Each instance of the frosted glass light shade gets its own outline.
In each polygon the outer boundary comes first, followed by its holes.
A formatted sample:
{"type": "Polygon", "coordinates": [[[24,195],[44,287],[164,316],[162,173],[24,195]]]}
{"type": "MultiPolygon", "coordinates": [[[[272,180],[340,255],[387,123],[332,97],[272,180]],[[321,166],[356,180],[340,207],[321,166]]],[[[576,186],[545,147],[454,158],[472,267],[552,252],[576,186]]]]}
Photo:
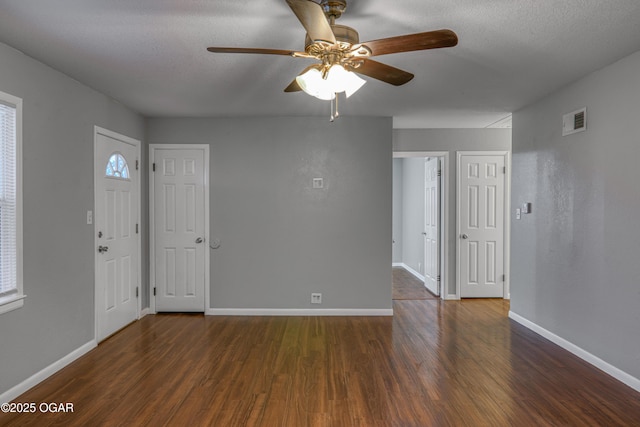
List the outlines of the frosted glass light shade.
{"type": "Polygon", "coordinates": [[[345,92],[346,96],[349,97],[363,86],[367,82],[354,73],[346,70],[340,65],[333,65],[330,69],[327,78],[335,92],[345,92]]]}
{"type": "Polygon", "coordinates": [[[314,97],[325,100],[330,100],[334,98],[336,93],[344,92],[348,98],[367,82],[354,73],[346,70],[340,65],[336,64],[330,68],[325,79],[322,77],[322,73],[319,68],[312,68],[305,73],[296,77],[296,81],[303,91],[314,97]]]}
{"type": "Polygon", "coordinates": [[[328,80],[323,79],[321,71],[316,68],[312,68],[305,73],[296,77],[296,81],[303,91],[310,95],[323,100],[330,100],[335,98],[335,93],[330,86],[328,80]]]}

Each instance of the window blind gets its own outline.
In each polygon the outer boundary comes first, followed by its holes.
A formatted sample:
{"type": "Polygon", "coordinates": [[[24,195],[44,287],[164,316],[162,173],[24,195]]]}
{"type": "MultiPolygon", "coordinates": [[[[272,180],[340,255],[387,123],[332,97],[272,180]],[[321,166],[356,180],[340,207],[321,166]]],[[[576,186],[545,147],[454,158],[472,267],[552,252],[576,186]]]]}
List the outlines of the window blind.
{"type": "Polygon", "coordinates": [[[4,296],[18,291],[16,265],[17,251],[16,236],[17,222],[16,207],[17,203],[16,190],[16,147],[17,143],[16,128],[16,107],[0,102],[0,235],[0,296],[4,296]]]}

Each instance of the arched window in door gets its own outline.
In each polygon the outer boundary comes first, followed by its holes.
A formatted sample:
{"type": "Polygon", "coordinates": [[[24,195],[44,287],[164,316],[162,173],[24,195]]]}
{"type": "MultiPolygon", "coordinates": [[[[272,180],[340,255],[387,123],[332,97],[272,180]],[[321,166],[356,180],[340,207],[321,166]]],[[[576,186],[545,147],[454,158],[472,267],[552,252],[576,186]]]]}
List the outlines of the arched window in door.
{"type": "Polygon", "coordinates": [[[123,179],[130,179],[129,171],[127,163],[125,159],[121,154],[116,152],[111,155],[107,163],[105,175],[108,177],[123,179]]]}

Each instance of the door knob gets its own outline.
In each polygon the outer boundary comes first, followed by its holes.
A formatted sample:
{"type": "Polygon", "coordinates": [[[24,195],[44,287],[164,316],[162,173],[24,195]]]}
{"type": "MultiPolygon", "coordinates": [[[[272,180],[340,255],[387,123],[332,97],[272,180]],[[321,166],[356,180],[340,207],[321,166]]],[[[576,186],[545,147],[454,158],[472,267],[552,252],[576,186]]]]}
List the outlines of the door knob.
{"type": "Polygon", "coordinates": [[[98,248],[98,252],[100,253],[104,253],[108,251],[108,246],[104,246],[100,245],[98,248]]]}
{"type": "Polygon", "coordinates": [[[466,234],[462,234],[461,237],[463,239],[468,239],[468,235],[466,234]]]}
{"type": "Polygon", "coordinates": [[[197,243],[198,244],[203,242],[204,241],[202,237],[198,237],[195,241],[195,243],[197,243]]]}

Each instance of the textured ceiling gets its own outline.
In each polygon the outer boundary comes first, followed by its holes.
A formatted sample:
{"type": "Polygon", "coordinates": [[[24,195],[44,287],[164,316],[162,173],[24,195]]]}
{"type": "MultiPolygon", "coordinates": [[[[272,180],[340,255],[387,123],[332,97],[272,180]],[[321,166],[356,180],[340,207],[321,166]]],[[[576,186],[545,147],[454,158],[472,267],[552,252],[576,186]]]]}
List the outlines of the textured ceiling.
{"type": "MultiPolygon", "coordinates": [[[[310,60],[278,56],[227,54],[213,54],[206,51],[207,46],[251,47],[303,50],[304,30],[283,0],[0,0],[0,41],[11,46],[122,102],[145,116],[256,116],[329,115],[329,104],[302,93],[287,94],[282,91],[310,60]]],[[[395,128],[464,127],[485,127],[504,118],[508,114],[586,74],[640,49],[640,0],[406,0],[402,1],[350,0],[348,10],[337,23],[354,27],[363,41],[449,27],[459,35],[459,44],[455,48],[381,56],[375,59],[416,74],[414,80],[399,88],[372,80],[340,106],[342,115],[393,116],[395,128]]]]}

